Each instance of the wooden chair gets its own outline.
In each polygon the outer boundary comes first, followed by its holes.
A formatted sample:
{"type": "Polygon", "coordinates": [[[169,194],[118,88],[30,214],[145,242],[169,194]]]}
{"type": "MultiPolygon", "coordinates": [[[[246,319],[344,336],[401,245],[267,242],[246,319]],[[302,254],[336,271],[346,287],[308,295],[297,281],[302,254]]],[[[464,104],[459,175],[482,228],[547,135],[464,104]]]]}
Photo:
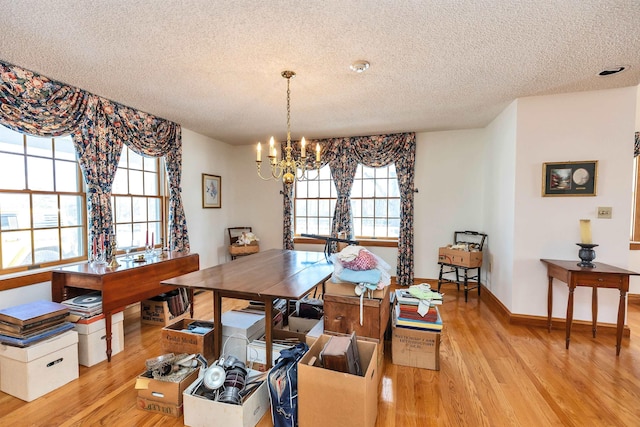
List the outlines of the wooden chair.
{"type": "MultiPolygon", "coordinates": [[[[237,241],[243,232],[252,232],[252,227],[246,226],[244,227],[231,227],[227,229],[229,236],[229,244],[232,245],[237,242],[237,241]]],[[[237,257],[242,256],[249,255],[249,253],[245,254],[236,254],[230,253],[231,259],[232,260],[236,259],[237,257]]]]}

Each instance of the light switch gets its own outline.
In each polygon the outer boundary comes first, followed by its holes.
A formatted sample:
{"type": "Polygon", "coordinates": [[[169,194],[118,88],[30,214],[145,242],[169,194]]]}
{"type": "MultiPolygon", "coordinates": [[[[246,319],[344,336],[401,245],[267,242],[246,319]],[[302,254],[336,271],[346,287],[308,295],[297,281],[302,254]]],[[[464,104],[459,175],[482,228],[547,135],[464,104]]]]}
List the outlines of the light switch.
{"type": "Polygon", "coordinates": [[[598,213],[597,217],[603,219],[611,219],[612,217],[612,207],[598,207],[597,209],[597,213],[598,213]]]}

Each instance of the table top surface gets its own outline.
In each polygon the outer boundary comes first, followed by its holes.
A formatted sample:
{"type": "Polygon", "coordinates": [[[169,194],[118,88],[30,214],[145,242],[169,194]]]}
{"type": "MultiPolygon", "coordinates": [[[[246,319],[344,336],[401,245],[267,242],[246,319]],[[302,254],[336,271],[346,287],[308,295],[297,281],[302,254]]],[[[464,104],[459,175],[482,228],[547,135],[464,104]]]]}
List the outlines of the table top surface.
{"type": "Polygon", "coordinates": [[[113,269],[106,264],[100,265],[86,262],[62,267],[52,270],[52,272],[74,274],[92,276],[101,276],[118,272],[121,272],[138,268],[162,263],[167,261],[176,260],[183,258],[197,256],[195,253],[165,252],[166,257],[162,258],[146,256],[144,262],[134,262],[134,257],[143,253],[132,253],[132,260],[125,260],[124,257],[117,257],[116,260],[121,265],[113,269]]]}
{"type": "Polygon", "coordinates": [[[271,249],[247,256],[241,257],[229,262],[162,281],[162,285],[178,286],[230,293],[244,293],[267,297],[297,299],[301,298],[314,287],[328,278],[333,272],[333,267],[325,258],[323,252],[317,252],[271,249]]]}
{"type": "Polygon", "coordinates": [[[640,275],[640,273],[635,272],[624,269],[603,263],[598,262],[594,262],[595,267],[591,268],[587,267],[581,267],[577,265],[580,261],[578,260],[573,261],[563,260],[541,259],[541,261],[547,264],[556,266],[571,272],[597,273],[610,274],[640,275]]]}

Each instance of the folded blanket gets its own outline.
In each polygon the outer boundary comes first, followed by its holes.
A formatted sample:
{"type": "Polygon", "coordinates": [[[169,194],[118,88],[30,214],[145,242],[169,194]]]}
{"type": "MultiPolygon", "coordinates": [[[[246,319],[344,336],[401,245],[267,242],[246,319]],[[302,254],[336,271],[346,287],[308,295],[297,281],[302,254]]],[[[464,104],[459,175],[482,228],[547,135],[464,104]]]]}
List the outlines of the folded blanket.
{"type": "Polygon", "coordinates": [[[376,269],[370,270],[356,271],[344,268],[340,274],[339,277],[340,280],[354,283],[362,283],[379,284],[381,277],[381,272],[376,269]]]}

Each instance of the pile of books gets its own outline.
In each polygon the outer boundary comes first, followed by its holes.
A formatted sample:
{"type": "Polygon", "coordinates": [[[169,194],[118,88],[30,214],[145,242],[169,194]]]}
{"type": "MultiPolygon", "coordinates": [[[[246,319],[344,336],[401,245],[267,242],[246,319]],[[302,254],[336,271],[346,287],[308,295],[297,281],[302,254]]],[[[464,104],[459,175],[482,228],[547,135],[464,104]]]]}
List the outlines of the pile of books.
{"type": "Polygon", "coordinates": [[[434,331],[441,331],[443,327],[442,320],[437,306],[442,303],[442,295],[432,291],[434,298],[428,299],[420,299],[411,295],[406,289],[396,289],[395,322],[397,327],[434,331]]]}
{"type": "Polygon", "coordinates": [[[88,294],[82,295],[63,301],[62,304],[68,307],[69,311],[72,316],[77,316],[77,318],[90,318],[102,314],[102,297],[100,292],[93,292],[88,294]]]}
{"type": "Polygon", "coordinates": [[[18,347],[26,347],[33,344],[61,333],[73,328],[73,324],[67,321],[69,310],[67,306],[54,302],[41,300],[0,310],[0,343],[18,347]]]}

